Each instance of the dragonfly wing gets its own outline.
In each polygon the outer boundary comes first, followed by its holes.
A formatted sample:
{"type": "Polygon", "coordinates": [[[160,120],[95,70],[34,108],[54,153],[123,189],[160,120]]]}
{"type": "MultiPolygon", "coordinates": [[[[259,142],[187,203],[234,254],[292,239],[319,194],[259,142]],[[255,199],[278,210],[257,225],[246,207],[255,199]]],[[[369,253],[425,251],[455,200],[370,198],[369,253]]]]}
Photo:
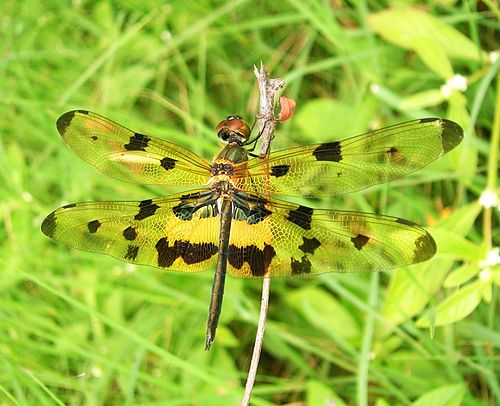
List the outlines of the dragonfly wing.
{"type": "Polygon", "coordinates": [[[71,247],[88,251],[107,254],[127,262],[186,272],[202,271],[215,265],[217,257],[220,223],[217,205],[209,189],[200,189],[188,193],[137,202],[94,202],[70,204],[55,210],[43,222],[41,228],[46,235],[71,247]]]}
{"type": "Polygon", "coordinates": [[[198,186],[207,183],[211,176],[210,171],[210,163],[197,155],[175,144],[156,138],[132,131],[98,114],[82,110],[76,110],[65,113],[57,120],[57,128],[68,147],[84,160],[90,163],[105,174],[124,181],[145,184],[186,185],[198,186]]]}
{"type": "Polygon", "coordinates": [[[425,261],[432,257],[436,251],[436,245],[431,235],[416,224],[401,218],[357,212],[315,209],[274,199],[267,200],[251,193],[241,193],[236,208],[231,231],[228,257],[230,274],[241,277],[287,277],[315,275],[330,272],[361,272],[389,270],[425,261]]]}
{"type": "Polygon", "coordinates": [[[443,119],[430,118],[411,121],[373,131],[341,141],[291,148],[273,153],[267,158],[254,158],[245,165],[241,163],[236,170],[244,179],[242,187],[246,190],[265,196],[269,193],[282,195],[315,197],[320,196],[336,196],[352,192],[407,175],[431,163],[458,145],[463,137],[463,130],[454,122],[443,119]]]}

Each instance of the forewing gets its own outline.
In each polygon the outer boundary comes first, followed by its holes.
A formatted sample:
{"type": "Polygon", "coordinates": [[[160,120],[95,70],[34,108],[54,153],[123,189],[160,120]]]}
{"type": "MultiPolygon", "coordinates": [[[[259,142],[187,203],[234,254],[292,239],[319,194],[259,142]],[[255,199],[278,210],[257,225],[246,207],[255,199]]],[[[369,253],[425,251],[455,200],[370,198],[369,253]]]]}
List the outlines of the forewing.
{"type": "Polygon", "coordinates": [[[364,189],[372,185],[381,183],[404,176],[426,166],[452,149],[460,143],[463,137],[463,130],[455,123],[446,119],[430,118],[415,120],[381,129],[340,141],[292,148],[272,153],[268,159],[254,158],[245,165],[241,163],[234,172],[245,179],[242,187],[246,190],[265,196],[269,193],[282,195],[314,197],[319,196],[335,196],[364,189]]]}
{"type": "Polygon", "coordinates": [[[186,272],[200,271],[213,267],[216,262],[219,237],[219,215],[216,203],[212,198],[212,193],[208,188],[163,198],[151,199],[138,202],[94,202],[70,204],[57,209],[44,220],[41,228],[46,235],[73,248],[106,254],[128,262],[186,272]]]}
{"type": "Polygon", "coordinates": [[[436,246],[432,236],[416,224],[401,218],[356,212],[316,209],[277,200],[267,201],[254,195],[245,193],[250,208],[241,207],[236,209],[232,225],[228,257],[228,269],[232,275],[242,277],[287,277],[315,275],[330,272],[360,272],[389,270],[421,262],[429,259],[435,254],[436,246]]]}
{"type": "Polygon", "coordinates": [[[210,178],[210,163],[197,155],[175,144],[149,136],[134,132],[98,114],[82,110],[76,110],[65,113],[57,120],[57,128],[67,145],[80,157],[93,165],[105,174],[124,181],[147,184],[184,185],[199,186],[207,183],[210,178]]]}

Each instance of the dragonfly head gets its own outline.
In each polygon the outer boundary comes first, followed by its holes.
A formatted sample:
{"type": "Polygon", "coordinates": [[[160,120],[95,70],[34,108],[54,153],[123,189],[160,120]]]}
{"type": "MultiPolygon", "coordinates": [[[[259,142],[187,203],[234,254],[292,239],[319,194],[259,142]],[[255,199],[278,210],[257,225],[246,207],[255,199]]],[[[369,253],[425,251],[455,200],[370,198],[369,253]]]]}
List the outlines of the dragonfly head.
{"type": "Polygon", "coordinates": [[[216,128],[217,134],[219,138],[228,143],[235,142],[240,145],[244,145],[248,140],[250,136],[251,131],[249,126],[241,117],[236,115],[237,116],[229,116],[224,120],[219,123],[216,128]]]}

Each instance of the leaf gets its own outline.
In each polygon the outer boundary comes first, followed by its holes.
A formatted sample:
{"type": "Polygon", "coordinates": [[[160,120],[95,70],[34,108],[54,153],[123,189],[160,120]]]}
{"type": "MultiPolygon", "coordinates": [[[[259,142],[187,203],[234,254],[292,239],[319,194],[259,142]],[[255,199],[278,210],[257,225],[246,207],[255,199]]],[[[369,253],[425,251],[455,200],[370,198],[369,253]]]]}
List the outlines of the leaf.
{"type": "MultiPolygon", "coordinates": [[[[466,180],[473,179],[477,172],[478,158],[478,152],[477,148],[467,148],[463,142],[463,145],[450,153],[447,159],[451,158],[456,165],[456,168],[460,170],[460,176],[466,180]]],[[[467,99],[464,94],[454,90],[448,99],[448,108],[447,117],[461,125],[465,130],[470,122],[470,117],[467,108],[467,99]]],[[[475,134],[469,134],[473,136],[475,134]]]]}
{"type": "Polygon", "coordinates": [[[385,399],[381,398],[377,398],[375,405],[376,406],[390,406],[390,402],[389,404],[385,399]]]}
{"type": "MultiPolygon", "coordinates": [[[[452,294],[442,302],[435,308],[433,320],[433,325],[438,326],[448,325],[463,319],[473,312],[473,310],[477,307],[481,300],[484,282],[477,280],[452,294]]],[[[417,327],[429,328],[431,324],[427,315],[425,315],[416,322],[417,327]]]]}
{"type": "Polygon", "coordinates": [[[449,57],[454,57],[476,61],[486,58],[486,53],[480,51],[473,42],[453,27],[445,23],[433,16],[421,10],[410,8],[393,8],[384,11],[372,14],[368,17],[368,22],[372,29],[388,41],[408,50],[414,50],[431,69],[442,75],[447,69],[443,60],[443,53],[449,57]]]}
{"type": "Polygon", "coordinates": [[[400,336],[394,335],[389,335],[391,336],[385,337],[381,340],[375,341],[372,347],[372,352],[374,356],[373,360],[376,359],[383,360],[390,354],[394,352],[402,346],[403,340],[400,336]]]}
{"type": "Polygon", "coordinates": [[[331,387],[325,386],[320,382],[315,380],[307,381],[305,390],[306,392],[306,406],[327,405],[331,404],[338,406],[346,406],[345,402],[336,394],[332,391],[331,387]]]}
{"type": "Polygon", "coordinates": [[[453,76],[454,73],[449,59],[445,51],[444,47],[432,38],[427,35],[423,36],[417,36],[412,40],[414,50],[428,67],[445,80],[453,76]]]}
{"type": "Polygon", "coordinates": [[[309,287],[297,290],[289,295],[288,300],[289,304],[297,310],[311,324],[322,330],[331,337],[336,338],[340,336],[351,339],[359,337],[360,333],[359,327],[355,320],[350,313],[335,297],[321,289],[314,287],[309,287]]]}
{"type": "Polygon", "coordinates": [[[461,405],[466,391],[464,385],[460,383],[443,386],[430,391],[423,395],[412,404],[412,406],[459,406],[461,405]]]}
{"type": "Polygon", "coordinates": [[[491,276],[492,280],[495,285],[500,285],[500,270],[493,270],[491,274],[491,276]]]}
{"type": "Polygon", "coordinates": [[[477,201],[461,207],[455,210],[448,216],[439,221],[437,228],[449,231],[464,236],[468,234],[481,210],[481,207],[477,201]]]}
{"type": "MultiPolygon", "coordinates": [[[[347,103],[343,103],[332,99],[324,98],[315,99],[304,104],[295,113],[294,123],[299,127],[299,132],[303,134],[309,138],[311,142],[331,141],[340,139],[366,131],[369,125],[373,112],[373,99],[367,97],[363,103],[357,107],[347,103]],[[352,119],[356,116],[356,120],[352,119]]],[[[305,140],[299,140],[301,143],[305,140]]]]}
{"type": "Polygon", "coordinates": [[[492,284],[489,283],[485,283],[482,290],[482,299],[487,303],[491,303],[492,297],[492,288],[493,288],[492,284]]]}
{"type": "Polygon", "coordinates": [[[479,273],[480,270],[477,264],[471,264],[467,263],[451,272],[450,273],[445,280],[443,286],[447,288],[452,288],[457,287],[462,284],[466,282],[479,273]]]}
{"type": "Polygon", "coordinates": [[[442,92],[438,89],[430,89],[420,92],[419,92],[405,98],[401,99],[400,104],[401,109],[405,111],[409,111],[435,106],[441,103],[446,99],[442,92]]]}
{"type": "MultiPolygon", "coordinates": [[[[473,225],[481,209],[477,203],[473,203],[456,210],[449,216],[441,220],[433,229],[431,233],[437,239],[438,252],[440,256],[429,262],[413,266],[406,271],[400,270],[393,273],[383,304],[382,316],[395,325],[402,323],[422,311],[428,303],[431,297],[439,290],[446,275],[453,264],[453,259],[445,258],[445,254],[457,258],[466,257],[476,259],[482,258],[480,254],[481,250],[461,236],[466,235],[473,225]]],[[[383,328],[377,331],[382,335],[388,331],[383,328]]]]}
{"type": "MultiPolygon", "coordinates": [[[[392,275],[388,290],[384,298],[382,316],[395,325],[399,324],[414,316],[424,309],[430,299],[441,286],[443,279],[453,264],[452,260],[439,258],[435,258],[428,262],[415,265],[407,269],[395,271],[392,275]]],[[[384,332],[381,328],[380,333],[384,332]]]]}
{"type": "Polygon", "coordinates": [[[453,232],[437,228],[438,229],[432,228],[431,233],[436,242],[438,255],[445,257],[450,257],[458,259],[473,261],[478,261],[485,257],[484,249],[482,249],[473,243],[461,236],[453,232]]]}

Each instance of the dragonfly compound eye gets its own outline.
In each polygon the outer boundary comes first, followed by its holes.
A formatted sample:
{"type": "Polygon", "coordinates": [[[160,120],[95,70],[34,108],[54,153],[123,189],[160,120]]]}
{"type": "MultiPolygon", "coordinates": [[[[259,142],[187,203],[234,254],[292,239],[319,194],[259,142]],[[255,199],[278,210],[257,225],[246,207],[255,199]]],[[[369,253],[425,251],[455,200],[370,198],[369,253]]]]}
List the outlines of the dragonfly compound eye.
{"type": "Polygon", "coordinates": [[[231,138],[240,143],[243,143],[249,139],[251,130],[248,124],[238,116],[228,116],[227,118],[219,123],[216,128],[217,133],[220,138],[225,141],[232,141],[231,138]]]}

